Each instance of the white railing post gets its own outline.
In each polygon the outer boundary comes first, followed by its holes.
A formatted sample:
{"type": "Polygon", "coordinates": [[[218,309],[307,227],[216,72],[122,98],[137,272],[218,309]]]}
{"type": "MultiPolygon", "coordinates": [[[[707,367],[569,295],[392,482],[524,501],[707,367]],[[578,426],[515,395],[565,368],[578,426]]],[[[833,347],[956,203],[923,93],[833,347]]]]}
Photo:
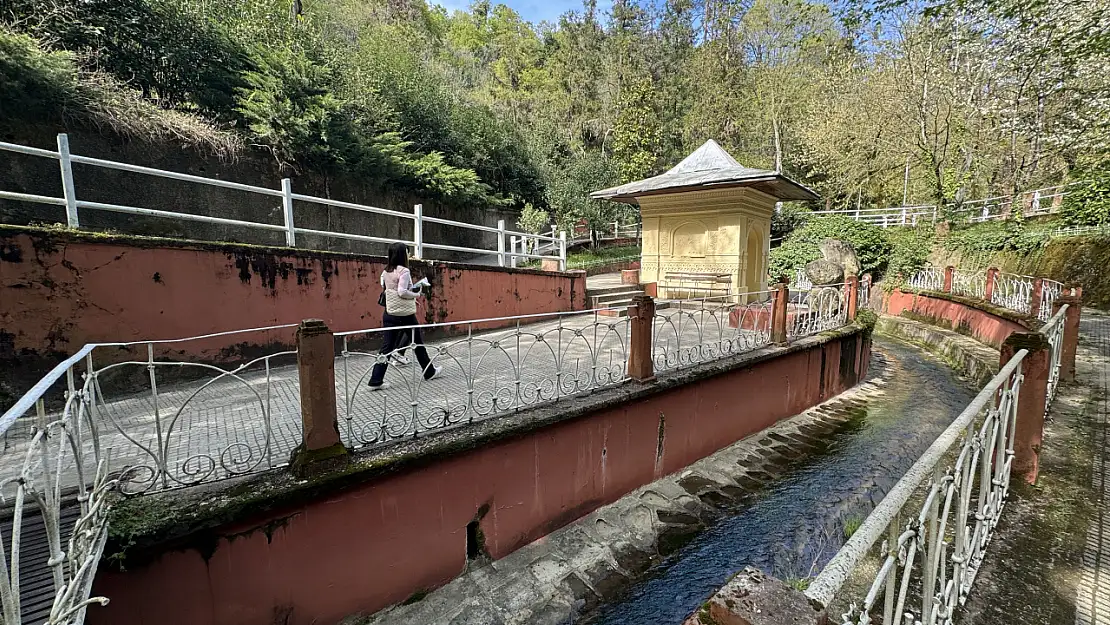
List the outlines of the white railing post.
{"type": "Polygon", "coordinates": [[[497,221],[497,227],[498,231],[497,236],[498,264],[502,267],[506,267],[505,232],[505,221],[502,219],[497,221]]]}
{"type": "Polygon", "coordinates": [[[423,235],[422,231],[423,217],[423,209],[422,204],[415,204],[414,209],[414,253],[416,258],[420,259],[424,259],[423,248],[423,235]]]}
{"type": "Polygon", "coordinates": [[[614,239],[618,239],[620,238],[619,229],[619,224],[618,220],[613,222],[614,230],[614,239]]]}
{"type": "Polygon", "coordinates": [[[286,243],[287,247],[296,247],[296,241],[294,225],[292,189],[291,186],[291,179],[283,177],[282,182],[283,206],[286,243]]]}
{"type": "Polygon", "coordinates": [[[907,210],[904,206],[902,209],[901,218],[901,225],[905,226],[906,225],[907,215],[907,210]]]}
{"type": "Polygon", "coordinates": [[[66,203],[67,225],[72,228],[76,228],[80,226],[76,202],[75,189],[73,179],[71,158],[68,141],[68,137],[64,132],[57,135],[57,142],[63,190],[63,196],[66,203]]]}
{"type": "Polygon", "coordinates": [[[517,267],[517,258],[516,254],[518,242],[518,237],[514,235],[510,239],[510,267],[514,268],[517,267]]]}
{"type": "Polygon", "coordinates": [[[559,231],[559,249],[560,271],[566,271],[566,231],[559,231]]]}

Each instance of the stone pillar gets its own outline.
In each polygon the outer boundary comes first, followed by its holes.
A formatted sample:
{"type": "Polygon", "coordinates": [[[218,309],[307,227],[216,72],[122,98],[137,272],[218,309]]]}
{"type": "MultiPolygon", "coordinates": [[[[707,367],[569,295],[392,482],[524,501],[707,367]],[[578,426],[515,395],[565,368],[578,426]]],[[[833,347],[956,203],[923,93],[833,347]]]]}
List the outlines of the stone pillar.
{"type": "Polygon", "coordinates": [[[630,321],[630,340],[628,360],[628,374],[630,378],[642,383],[655,381],[652,353],[652,331],[656,307],[653,298],[647,295],[636,295],[633,300],[628,310],[630,321]]]}
{"type": "Polygon", "coordinates": [[[1053,315],[1065,304],[1069,305],[1065,315],[1063,333],[1063,343],[1061,351],[1060,374],[1060,379],[1064,381],[1072,381],[1075,377],[1075,365],[1081,314],[1081,297],[1074,295],[1061,295],[1054,301],[1053,315]]]}
{"type": "Polygon", "coordinates": [[[951,293],[953,284],[955,267],[950,265],[945,267],[944,274],[943,291],[946,293],[951,293]]]}
{"type": "Polygon", "coordinates": [[[985,301],[990,302],[992,301],[995,283],[995,279],[999,272],[999,268],[992,267],[987,269],[986,274],[985,293],[984,297],[985,301]]]}
{"type": "Polygon", "coordinates": [[[1030,306],[1030,316],[1036,318],[1038,315],[1041,305],[1043,297],[1043,278],[1034,278],[1033,281],[1030,306]]]}
{"type": "Polygon", "coordinates": [[[847,319],[851,320],[855,319],[858,310],[859,278],[856,276],[847,276],[845,283],[847,302],[846,312],[847,314],[847,319]]]}
{"type": "Polygon", "coordinates": [[[333,334],[322,320],[311,319],[302,321],[297,331],[297,357],[303,437],[301,445],[293,452],[291,467],[295,473],[302,474],[318,472],[346,460],[347,451],[340,439],[337,418],[334,366],[335,352],[333,334]]]}
{"type": "Polygon", "coordinates": [[[1023,349],[1028,351],[1020,366],[1023,379],[1018,399],[1014,441],[1014,455],[1012,471],[1021,476],[1030,484],[1035,483],[1038,472],[1040,450],[1042,441],[1049,372],[1051,344],[1043,334],[1032,332],[1014,332],[1003,342],[1000,352],[1000,366],[1005,366],[1015,353],[1023,349]]]}
{"type": "Polygon", "coordinates": [[[812,601],[801,592],[775,578],[768,576],[753,568],[747,567],[731,579],[685,621],[683,625],[826,625],[830,622],[825,610],[817,608],[812,601]]]}
{"type": "Polygon", "coordinates": [[[781,345],[787,345],[787,329],[789,294],[788,286],[785,282],[781,282],[772,287],[772,306],[770,323],[771,325],[771,340],[774,344],[781,345]]]}

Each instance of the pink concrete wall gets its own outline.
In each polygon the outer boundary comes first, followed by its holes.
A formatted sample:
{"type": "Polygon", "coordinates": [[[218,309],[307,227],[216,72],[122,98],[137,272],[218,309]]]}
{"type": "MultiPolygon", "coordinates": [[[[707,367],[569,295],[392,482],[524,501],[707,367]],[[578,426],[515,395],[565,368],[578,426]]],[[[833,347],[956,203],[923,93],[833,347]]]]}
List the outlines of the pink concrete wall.
{"type": "MultiPolygon", "coordinates": [[[[223,331],[298,322],[307,318],[321,318],[335,331],[379,327],[382,310],[377,304],[383,259],[376,257],[212,244],[162,244],[118,238],[98,239],[32,231],[0,233],[0,357],[70,354],[86,343],[179,338],[223,331]]],[[[585,307],[585,278],[583,273],[548,273],[531,270],[511,270],[445,263],[412,263],[413,274],[428,277],[434,288],[418,313],[426,322],[450,321],[581,309],[585,307]]],[[[185,352],[217,359],[228,346],[289,341],[292,331],[262,335],[248,335],[176,346],[185,352]]]]}
{"type": "Polygon", "coordinates": [[[958,302],[919,294],[906,293],[896,289],[885,297],[884,307],[887,314],[899,316],[905,311],[934,319],[941,325],[966,333],[980,341],[997,348],[1013,331],[1026,332],[1030,331],[1028,327],[1014,320],[998,316],[982,309],[958,302]]]}
{"type": "Polygon", "coordinates": [[[94,625],[249,625],[333,623],[350,614],[373,611],[407,598],[417,590],[440,586],[465,570],[467,524],[488,507],[480,522],[489,554],[498,559],[607,503],[852,386],[866,370],[870,352],[869,338],[857,334],[682,386],[526,434],[518,438],[467,451],[372,480],[309,505],[221,528],[215,549],[207,559],[196,550],[170,551],[150,564],[121,573],[101,568],[93,593],[111,597],[108,607],[90,609],[87,620],[94,625]],[[660,416],[665,417],[662,453],[658,455],[660,416]],[[283,518],[271,534],[256,529],[283,518]],[[850,360],[849,375],[842,375],[841,357],[850,360]]]}

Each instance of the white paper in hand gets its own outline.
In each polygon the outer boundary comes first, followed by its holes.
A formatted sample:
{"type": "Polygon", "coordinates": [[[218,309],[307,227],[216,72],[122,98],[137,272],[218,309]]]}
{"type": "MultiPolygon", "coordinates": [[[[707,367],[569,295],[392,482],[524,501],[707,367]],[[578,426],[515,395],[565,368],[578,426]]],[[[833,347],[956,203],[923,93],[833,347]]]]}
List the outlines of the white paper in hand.
{"type": "Polygon", "coordinates": [[[430,287],[430,283],[426,277],[424,277],[412,286],[417,287],[421,288],[426,287],[430,287]]]}

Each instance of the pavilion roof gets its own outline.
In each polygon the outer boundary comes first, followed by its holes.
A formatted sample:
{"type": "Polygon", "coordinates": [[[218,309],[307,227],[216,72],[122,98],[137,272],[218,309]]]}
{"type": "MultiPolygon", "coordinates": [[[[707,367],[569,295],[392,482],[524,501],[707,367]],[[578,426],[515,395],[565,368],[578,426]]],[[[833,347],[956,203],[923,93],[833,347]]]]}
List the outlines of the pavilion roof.
{"type": "Polygon", "coordinates": [[[738,187],[750,187],[781,200],[815,200],[820,197],[812,190],[777,172],[746,167],[740,164],[718,144],[712,138],[664,174],[591,193],[591,197],[635,204],[637,197],[699,190],[738,187]]]}

